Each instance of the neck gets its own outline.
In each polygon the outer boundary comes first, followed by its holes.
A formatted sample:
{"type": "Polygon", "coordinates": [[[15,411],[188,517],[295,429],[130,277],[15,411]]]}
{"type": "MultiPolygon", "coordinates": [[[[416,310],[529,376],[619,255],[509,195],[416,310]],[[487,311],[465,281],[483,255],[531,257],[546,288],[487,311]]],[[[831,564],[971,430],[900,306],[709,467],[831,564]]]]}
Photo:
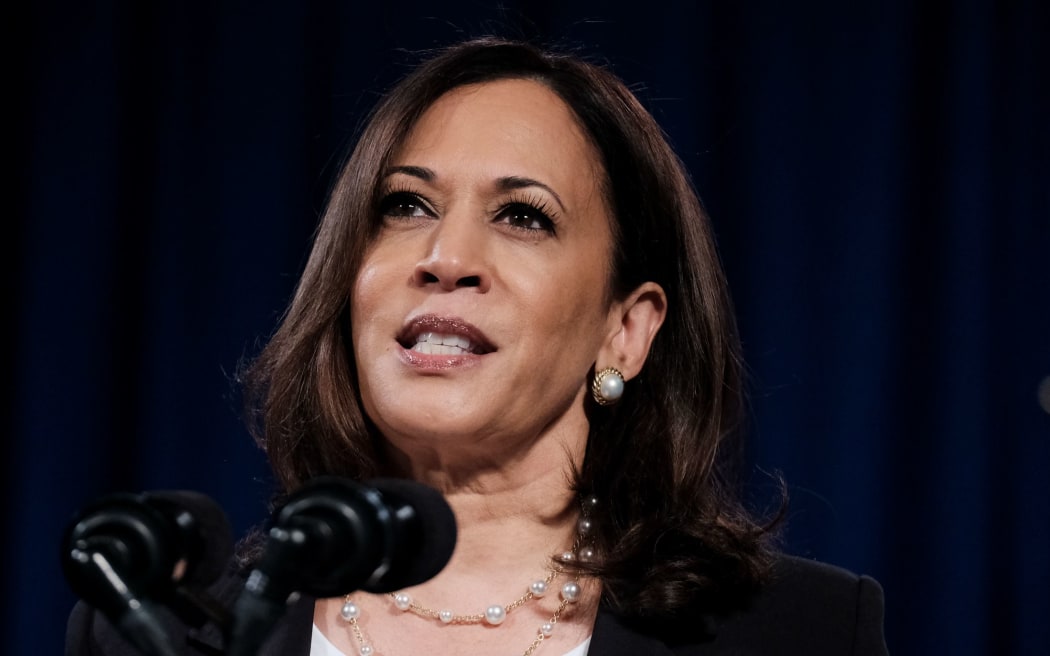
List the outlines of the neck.
{"type": "Polygon", "coordinates": [[[480,447],[492,446],[490,440],[448,440],[436,448],[416,442],[394,444],[386,442],[386,462],[392,473],[430,485],[444,494],[456,516],[459,532],[455,554],[445,573],[469,574],[494,569],[507,571],[543,569],[549,562],[549,557],[570,548],[573,542],[580,508],[573,488],[574,470],[582,464],[586,440],[585,431],[558,431],[530,441],[509,457],[505,454],[496,461],[485,458],[486,448],[475,448],[472,455],[449,457],[457,450],[448,448],[450,441],[480,447]]]}
{"type": "MultiPolygon", "coordinates": [[[[437,621],[411,617],[396,609],[390,598],[356,594],[353,599],[364,609],[369,635],[379,646],[401,643],[406,653],[457,654],[491,653],[494,639],[511,650],[533,651],[538,628],[555,621],[559,629],[543,643],[549,656],[564,652],[580,643],[591,631],[601,590],[596,581],[578,580],[579,600],[566,608],[561,596],[562,586],[575,580],[569,573],[550,576],[551,558],[572,549],[577,538],[577,521],[582,510],[572,488],[570,471],[549,466],[526,474],[525,468],[480,469],[468,477],[428,468],[413,477],[442,490],[457,517],[458,537],[452,559],[440,574],[426,583],[401,591],[420,606],[461,616],[483,613],[492,605],[506,606],[521,599],[534,581],[551,580],[546,596],[535,598],[508,614],[497,635],[489,625],[450,627],[437,621]]],[[[337,622],[341,598],[320,603],[314,619],[326,634],[344,640],[343,646],[358,649],[344,623],[337,622]]],[[[565,462],[564,451],[558,461],[565,462]]]]}
{"type": "MultiPolygon", "coordinates": [[[[579,508],[567,477],[555,470],[549,474],[528,478],[513,479],[495,476],[479,477],[470,485],[444,488],[447,499],[457,518],[458,532],[456,548],[448,565],[434,580],[418,588],[419,596],[441,595],[448,600],[434,599],[434,603],[447,603],[455,607],[491,599],[514,598],[534,579],[544,577],[552,556],[570,549],[574,541],[579,508]]],[[[431,479],[425,482],[441,488],[444,481],[431,479]]]]}
{"type": "MultiPolygon", "coordinates": [[[[575,470],[582,465],[587,436],[587,423],[565,420],[536,436],[480,435],[470,436],[436,435],[424,440],[400,436],[384,441],[387,472],[427,484],[443,492],[457,518],[458,534],[455,550],[449,563],[433,580],[403,591],[424,606],[470,614],[494,604],[505,605],[522,596],[532,582],[545,579],[552,568],[552,557],[571,551],[576,541],[580,506],[573,484],[575,470]]],[[[551,584],[553,595],[515,614],[515,622],[525,623],[526,636],[537,618],[546,621],[558,603],[557,590],[572,578],[562,573],[551,584]]]]}

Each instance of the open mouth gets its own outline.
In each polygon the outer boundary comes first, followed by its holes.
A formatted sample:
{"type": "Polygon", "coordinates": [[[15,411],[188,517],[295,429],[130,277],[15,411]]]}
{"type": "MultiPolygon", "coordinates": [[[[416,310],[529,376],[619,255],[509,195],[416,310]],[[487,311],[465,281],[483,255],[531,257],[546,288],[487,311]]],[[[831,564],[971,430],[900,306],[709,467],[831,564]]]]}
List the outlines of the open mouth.
{"type": "Polygon", "coordinates": [[[459,319],[425,315],[411,320],[404,328],[396,339],[403,348],[422,354],[446,356],[483,355],[497,350],[479,329],[468,323],[459,319]]]}

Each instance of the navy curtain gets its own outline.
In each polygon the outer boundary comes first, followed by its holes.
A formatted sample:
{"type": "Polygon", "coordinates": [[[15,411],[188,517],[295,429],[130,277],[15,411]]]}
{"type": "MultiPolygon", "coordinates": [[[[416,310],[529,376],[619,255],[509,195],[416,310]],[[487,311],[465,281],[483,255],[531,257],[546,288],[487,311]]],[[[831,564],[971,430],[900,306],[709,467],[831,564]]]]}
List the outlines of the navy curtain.
{"type": "Polygon", "coordinates": [[[482,4],[391,3],[389,10],[352,2],[251,3],[41,2],[6,20],[14,48],[6,104],[13,113],[13,207],[8,232],[7,438],[2,446],[7,520],[2,618],[6,653],[58,653],[72,597],[59,574],[58,540],[72,511],[105,491],[165,488],[200,489],[225,506],[238,533],[263,518],[270,485],[264,461],[243,427],[234,375],[271,332],[300,272],[325,192],[365,113],[421,50],[489,32],[569,44],[608,63],[631,84],[668,132],[713,216],[740,315],[751,379],[753,418],[749,457],[759,501],[771,491],[763,471],[782,471],[793,495],[784,548],[871,574],[887,589],[887,638],[894,653],[1031,654],[1050,652],[1050,141],[1050,22],[1044,2],[938,2],[704,2],[677,9],[574,2],[482,4]]]}

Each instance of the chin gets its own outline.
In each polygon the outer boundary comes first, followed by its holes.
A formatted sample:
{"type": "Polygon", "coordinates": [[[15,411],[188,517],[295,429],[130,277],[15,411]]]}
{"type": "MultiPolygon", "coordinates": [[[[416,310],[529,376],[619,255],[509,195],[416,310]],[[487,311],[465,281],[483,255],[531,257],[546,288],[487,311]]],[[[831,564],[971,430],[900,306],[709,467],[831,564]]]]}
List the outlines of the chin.
{"type": "Polygon", "coordinates": [[[409,408],[388,409],[378,414],[384,420],[373,422],[388,441],[398,443],[402,442],[423,443],[436,446],[443,443],[462,445],[465,439],[478,436],[486,432],[487,422],[473,414],[467,415],[450,414],[447,408],[463,406],[455,403],[436,403],[432,398],[426,406],[414,405],[409,408]]]}

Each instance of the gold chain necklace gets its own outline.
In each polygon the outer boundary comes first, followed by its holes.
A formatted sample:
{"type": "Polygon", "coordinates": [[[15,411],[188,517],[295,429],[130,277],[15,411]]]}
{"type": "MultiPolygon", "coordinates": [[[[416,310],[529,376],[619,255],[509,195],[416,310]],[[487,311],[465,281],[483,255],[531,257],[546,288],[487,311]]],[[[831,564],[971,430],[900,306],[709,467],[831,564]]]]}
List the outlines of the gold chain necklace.
{"type": "Polygon", "coordinates": [[[492,625],[499,625],[510,612],[534,599],[543,597],[559,572],[553,568],[545,579],[534,581],[522,596],[506,605],[491,605],[486,608],[485,612],[473,614],[456,614],[449,610],[436,610],[422,605],[416,602],[406,593],[388,593],[398,609],[410,612],[420,617],[437,620],[445,624],[477,624],[486,623],[492,625]]]}
{"type": "MultiPolygon", "coordinates": [[[[571,581],[562,586],[560,603],[549,620],[540,626],[535,637],[522,656],[531,656],[544,641],[551,636],[555,628],[568,606],[579,600],[581,589],[576,581],[571,581]]],[[[349,624],[351,631],[358,643],[358,652],[360,656],[376,656],[375,648],[366,638],[359,624],[361,613],[359,608],[353,601],[350,595],[346,595],[339,615],[349,624]]],[[[479,624],[483,622],[492,624],[488,616],[490,610],[498,606],[489,607],[485,614],[465,615],[456,615],[446,611],[438,611],[416,604],[410,604],[408,608],[402,609],[426,618],[437,619],[445,624],[479,624]]],[[[530,590],[521,597],[502,608],[504,616],[512,610],[525,604],[530,599],[538,597],[530,585],[530,590]]],[[[557,571],[553,570],[545,581],[550,582],[556,577],[557,571]]]]}

